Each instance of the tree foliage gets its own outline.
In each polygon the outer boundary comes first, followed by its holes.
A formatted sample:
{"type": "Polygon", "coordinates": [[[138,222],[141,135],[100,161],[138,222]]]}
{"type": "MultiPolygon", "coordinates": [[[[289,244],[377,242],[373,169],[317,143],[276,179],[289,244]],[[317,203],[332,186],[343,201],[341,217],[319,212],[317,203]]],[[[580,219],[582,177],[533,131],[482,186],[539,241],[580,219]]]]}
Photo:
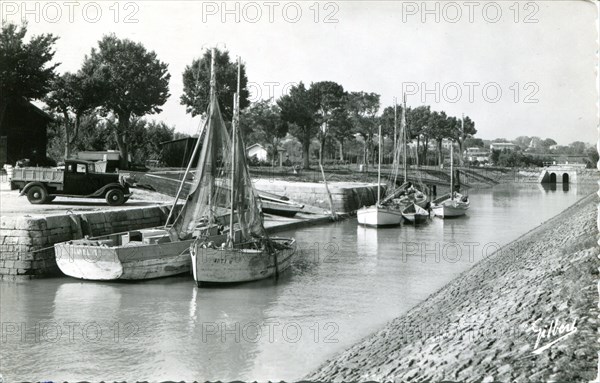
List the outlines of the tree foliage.
{"type": "Polygon", "coordinates": [[[14,24],[9,23],[2,26],[0,37],[0,95],[3,100],[9,97],[23,97],[27,99],[42,99],[51,88],[51,82],[55,75],[55,69],[59,64],[50,64],[55,54],[53,46],[58,38],[50,34],[34,35],[27,44],[24,40],[27,32],[27,25],[18,27],[14,24]]]}
{"type": "Polygon", "coordinates": [[[319,157],[322,161],[325,148],[325,141],[329,135],[330,123],[337,111],[343,107],[345,102],[346,93],[341,85],[331,81],[322,81],[320,82],[312,83],[309,90],[310,96],[312,97],[316,110],[316,122],[319,127],[318,136],[320,145],[319,157]]]}
{"type": "Polygon", "coordinates": [[[100,106],[100,102],[106,97],[105,92],[106,88],[100,79],[91,74],[80,72],[74,74],[69,72],[55,78],[52,83],[52,91],[43,99],[51,110],[61,114],[65,138],[64,158],[69,158],[72,147],[78,135],[80,123],[83,116],[93,111],[96,107],[100,106]]]}
{"type": "MultiPolygon", "coordinates": [[[[193,116],[200,115],[206,112],[209,104],[210,96],[211,58],[211,50],[206,50],[201,59],[194,59],[191,65],[186,66],[183,75],[184,92],[180,99],[180,103],[186,106],[186,111],[193,116]]],[[[221,51],[215,48],[216,93],[221,111],[225,120],[231,120],[233,113],[233,102],[234,94],[237,90],[237,63],[231,61],[228,51],[221,51]]],[[[249,92],[247,88],[248,80],[246,74],[246,69],[243,63],[240,70],[240,110],[244,109],[250,104],[249,99],[249,92]]]]}
{"type": "Polygon", "coordinates": [[[313,137],[315,137],[319,129],[316,115],[317,107],[308,90],[301,81],[299,84],[290,88],[289,94],[283,96],[276,102],[281,110],[281,118],[290,124],[290,133],[299,140],[302,146],[303,154],[303,166],[306,170],[310,168],[309,153],[310,155],[310,144],[313,137]]]}
{"type": "Polygon", "coordinates": [[[273,103],[269,100],[262,100],[252,104],[241,113],[240,125],[246,139],[246,144],[258,142],[269,145],[270,154],[273,159],[277,156],[277,148],[282,138],[284,138],[288,132],[289,128],[289,124],[281,119],[281,112],[279,106],[273,103]]]}
{"type": "Polygon", "coordinates": [[[121,153],[122,168],[126,169],[129,149],[130,137],[129,127],[132,119],[146,115],[161,112],[161,107],[169,97],[169,80],[168,65],[158,59],[155,51],[147,51],[143,45],[127,39],[119,39],[113,34],[102,37],[98,44],[98,49],[93,48],[90,55],[85,57],[82,72],[102,81],[105,97],[101,100],[101,104],[105,111],[112,113],[119,119],[113,130],[117,144],[121,153]]]}
{"type": "Polygon", "coordinates": [[[378,130],[378,122],[377,114],[380,107],[380,94],[359,91],[361,92],[352,92],[348,94],[348,99],[347,106],[354,130],[357,133],[363,138],[365,142],[363,156],[363,162],[368,165],[372,156],[374,151],[373,146],[373,138],[378,130]]]}

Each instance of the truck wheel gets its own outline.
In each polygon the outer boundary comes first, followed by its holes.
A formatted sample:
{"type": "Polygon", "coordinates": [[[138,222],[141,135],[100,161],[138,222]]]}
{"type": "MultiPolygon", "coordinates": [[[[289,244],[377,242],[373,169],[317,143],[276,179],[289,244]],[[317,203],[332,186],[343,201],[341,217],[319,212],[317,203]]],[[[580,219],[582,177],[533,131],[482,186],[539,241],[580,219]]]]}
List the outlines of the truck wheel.
{"type": "Polygon", "coordinates": [[[41,204],[45,203],[48,197],[48,195],[47,191],[43,187],[35,185],[30,188],[27,192],[27,197],[28,199],[31,204],[41,204]]]}
{"type": "Polygon", "coordinates": [[[125,203],[125,199],[123,191],[120,189],[112,189],[107,192],[106,196],[106,200],[108,204],[112,206],[116,206],[121,205],[125,203]]]}

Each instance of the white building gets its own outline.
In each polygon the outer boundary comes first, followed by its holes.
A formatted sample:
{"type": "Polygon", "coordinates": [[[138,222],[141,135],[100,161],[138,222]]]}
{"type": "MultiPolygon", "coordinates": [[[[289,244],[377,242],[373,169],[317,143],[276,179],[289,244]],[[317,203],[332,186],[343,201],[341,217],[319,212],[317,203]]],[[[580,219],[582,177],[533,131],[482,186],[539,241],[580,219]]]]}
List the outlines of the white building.
{"type": "Polygon", "coordinates": [[[246,152],[247,158],[251,158],[255,156],[260,161],[267,161],[268,153],[267,149],[262,146],[261,144],[256,143],[247,147],[246,152]]]}
{"type": "Polygon", "coordinates": [[[498,143],[491,143],[490,146],[490,151],[495,150],[503,150],[505,149],[509,151],[513,151],[516,149],[516,145],[512,143],[508,143],[500,142],[498,143]]]}
{"type": "MultiPolygon", "coordinates": [[[[267,148],[258,143],[253,144],[247,147],[246,152],[247,158],[251,158],[255,156],[259,161],[266,162],[268,161],[269,153],[267,148]]],[[[284,158],[284,156],[287,157],[286,153],[286,149],[284,147],[278,146],[277,149],[279,166],[282,166],[284,158]]],[[[276,158],[271,160],[276,161],[276,158]]]]}
{"type": "Polygon", "coordinates": [[[474,161],[483,162],[489,161],[489,152],[484,149],[485,148],[475,147],[471,147],[466,150],[465,149],[464,156],[467,161],[474,162],[474,161]]]}

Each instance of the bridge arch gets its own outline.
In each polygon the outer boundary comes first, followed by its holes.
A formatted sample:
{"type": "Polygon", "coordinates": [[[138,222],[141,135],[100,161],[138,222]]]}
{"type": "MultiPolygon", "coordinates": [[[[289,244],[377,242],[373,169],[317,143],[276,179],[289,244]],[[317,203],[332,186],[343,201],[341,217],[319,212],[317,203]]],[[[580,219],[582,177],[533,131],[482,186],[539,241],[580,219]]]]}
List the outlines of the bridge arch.
{"type": "Polygon", "coordinates": [[[568,184],[569,182],[569,173],[565,173],[567,172],[563,173],[562,178],[562,182],[568,184]]]}
{"type": "Polygon", "coordinates": [[[551,174],[550,172],[550,183],[556,183],[557,181],[556,173],[552,172],[551,174]]]}

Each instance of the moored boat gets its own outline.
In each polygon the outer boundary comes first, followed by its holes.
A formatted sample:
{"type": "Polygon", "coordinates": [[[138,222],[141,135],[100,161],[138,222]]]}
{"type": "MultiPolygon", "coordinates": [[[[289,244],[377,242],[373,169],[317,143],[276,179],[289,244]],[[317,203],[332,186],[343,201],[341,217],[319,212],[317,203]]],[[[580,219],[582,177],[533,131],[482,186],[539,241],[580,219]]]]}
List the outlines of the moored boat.
{"type": "Polygon", "coordinates": [[[282,216],[287,217],[293,217],[305,207],[303,205],[279,198],[276,196],[269,193],[269,194],[260,191],[259,195],[261,199],[262,210],[264,213],[282,216]]]}
{"type": "Polygon", "coordinates": [[[432,210],[436,216],[443,218],[452,217],[457,217],[465,215],[470,206],[470,201],[469,203],[468,197],[455,192],[453,195],[447,194],[432,201],[432,210]]]}
{"type": "MultiPolygon", "coordinates": [[[[361,208],[357,212],[357,218],[358,224],[362,225],[375,227],[400,225],[402,221],[402,217],[401,210],[396,206],[390,203],[385,205],[381,203],[381,173],[382,151],[381,149],[379,151],[378,166],[377,201],[375,205],[361,208]]],[[[381,126],[380,124],[378,134],[379,146],[382,149],[381,130],[381,126]]]]}
{"type": "Polygon", "coordinates": [[[269,238],[266,232],[261,211],[261,200],[253,185],[246,162],[245,147],[239,127],[239,93],[241,64],[238,58],[238,89],[234,99],[234,117],[232,123],[231,140],[221,115],[216,95],[216,85],[213,53],[213,61],[211,65],[211,100],[208,125],[203,139],[202,148],[198,163],[198,185],[203,185],[194,192],[194,200],[199,201],[193,215],[199,217],[208,217],[208,224],[214,224],[214,211],[226,208],[229,212],[229,224],[223,229],[228,234],[225,242],[214,242],[207,236],[200,236],[191,244],[190,249],[194,279],[199,287],[206,283],[234,283],[254,281],[278,275],[288,268],[295,250],[295,238],[269,238]],[[214,187],[218,181],[224,187],[214,187]]]}
{"type": "MultiPolygon", "coordinates": [[[[93,239],[80,239],[59,243],[54,246],[57,265],[64,274],[76,278],[90,280],[141,280],[172,276],[190,272],[191,266],[189,251],[189,247],[193,240],[172,240],[167,229],[154,228],[126,232],[93,239]]],[[[225,240],[226,235],[218,236],[216,226],[211,229],[214,241],[225,240]]]]}
{"type": "MultiPolygon", "coordinates": [[[[386,196],[379,202],[383,206],[388,206],[402,210],[414,203],[421,207],[425,207],[429,201],[428,196],[420,190],[415,187],[412,182],[408,181],[408,162],[407,155],[408,147],[407,143],[406,98],[404,94],[403,99],[403,104],[400,128],[400,136],[397,140],[396,125],[396,114],[397,104],[394,105],[394,150],[393,173],[392,181],[386,196]],[[403,176],[404,183],[398,187],[396,183],[398,174],[398,169],[400,161],[400,154],[402,154],[403,176]]],[[[424,188],[419,175],[419,183],[421,188],[424,188]]],[[[418,153],[415,159],[418,167],[418,153]]]]}
{"type": "MultiPolygon", "coordinates": [[[[437,198],[431,202],[431,208],[435,215],[442,218],[448,218],[457,217],[465,215],[470,206],[470,202],[467,195],[466,197],[455,190],[454,179],[454,164],[453,155],[454,149],[452,144],[450,148],[450,193],[437,198]]],[[[464,115],[463,117],[461,125],[464,124],[464,115]]]]}
{"type": "MultiPolygon", "coordinates": [[[[228,237],[223,232],[223,210],[215,209],[211,211],[213,218],[209,224],[207,217],[195,213],[201,209],[198,205],[201,201],[195,197],[199,188],[199,173],[195,172],[190,193],[174,222],[170,225],[172,215],[175,211],[186,179],[199,148],[200,140],[197,141],[165,225],[161,227],[138,230],[92,238],[80,239],[54,244],[56,261],[61,271],[65,274],[76,278],[94,280],[113,280],[124,279],[137,280],[164,277],[191,272],[191,262],[189,248],[196,238],[202,238],[219,245],[228,237]]],[[[208,118],[201,127],[198,135],[200,138],[208,126],[208,118]]],[[[219,189],[219,185],[215,185],[215,189],[219,189]]]]}
{"type": "Polygon", "coordinates": [[[260,241],[254,241],[247,243],[236,244],[231,248],[226,246],[222,247],[204,244],[200,244],[192,247],[193,271],[196,281],[202,283],[236,283],[253,281],[268,278],[284,271],[289,267],[296,248],[295,238],[269,238],[271,244],[266,244],[260,241]],[[268,248],[273,245],[275,249],[268,248]]]}
{"type": "Polygon", "coordinates": [[[356,211],[358,223],[362,225],[375,227],[390,226],[396,226],[401,224],[402,218],[402,214],[400,209],[395,209],[392,207],[388,206],[374,205],[376,206],[364,207],[356,211]]]}
{"type": "Polygon", "coordinates": [[[414,203],[413,203],[408,206],[402,211],[402,216],[408,221],[416,224],[425,223],[430,216],[429,212],[425,209],[414,203]]]}

